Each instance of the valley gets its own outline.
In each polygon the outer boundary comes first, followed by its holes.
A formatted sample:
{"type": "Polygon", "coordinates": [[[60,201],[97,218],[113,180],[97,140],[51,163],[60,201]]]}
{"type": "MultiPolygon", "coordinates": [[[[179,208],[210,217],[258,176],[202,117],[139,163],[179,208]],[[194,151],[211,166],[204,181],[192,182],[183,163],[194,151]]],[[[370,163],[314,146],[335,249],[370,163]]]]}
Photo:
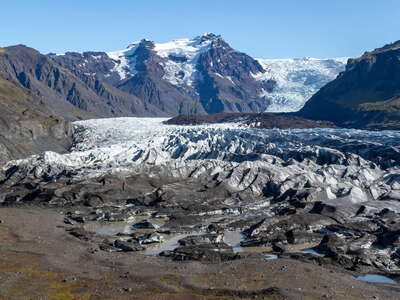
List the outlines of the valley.
{"type": "Polygon", "coordinates": [[[22,275],[36,280],[41,276],[50,276],[65,286],[68,293],[104,297],[136,298],[145,297],[147,289],[153,295],[173,299],[183,296],[210,299],[221,297],[281,299],[304,297],[311,299],[330,297],[337,299],[364,299],[367,292],[373,300],[377,295],[396,300],[399,292],[398,224],[400,219],[398,166],[399,158],[399,133],[395,131],[375,132],[351,129],[323,128],[299,129],[259,129],[242,117],[220,123],[191,125],[168,125],[165,118],[110,118],[75,122],[73,146],[68,154],[49,152],[6,163],[1,174],[0,198],[3,206],[0,217],[3,234],[9,241],[0,248],[4,259],[16,254],[20,261],[30,255],[42,257],[28,261],[29,268],[52,271],[32,271],[28,274],[19,267],[9,269],[15,281],[1,288],[13,294],[22,275]],[[369,274],[386,277],[383,283],[362,282],[355,279],[369,274]],[[112,281],[112,288],[106,288],[105,278],[112,281]],[[70,282],[69,275],[78,278],[70,282]],[[30,213],[38,216],[29,219],[30,213]]]}
{"type": "Polygon", "coordinates": [[[234,48],[221,35],[206,33],[198,36],[160,42],[144,39],[130,43],[123,50],[52,53],[44,54],[25,45],[0,47],[0,299],[299,299],[400,299],[400,122],[399,103],[400,41],[364,53],[359,58],[255,58],[234,48]]]}

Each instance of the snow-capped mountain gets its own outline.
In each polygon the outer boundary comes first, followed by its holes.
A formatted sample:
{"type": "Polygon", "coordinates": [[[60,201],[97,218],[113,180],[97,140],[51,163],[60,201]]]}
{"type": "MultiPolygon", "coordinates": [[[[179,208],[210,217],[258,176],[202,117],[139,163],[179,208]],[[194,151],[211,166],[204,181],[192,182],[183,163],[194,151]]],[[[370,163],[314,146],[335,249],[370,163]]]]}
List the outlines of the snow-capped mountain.
{"type": "Polygon", "coordinates": [[[265,94],[265,97],[270,100],[271,104],[267,109],[268,112],[288,112],[297,111],[302,108],[306,101],[312,97],[318,90],[329,82],[335,79],[340,72],[344,71],[348,58],[343,58],[322,59],[312,58],[286,59],[257,59],[267,72],[260,74],[258,78],[265,80],[272,79],[277,83],[272,92],[265,94]]]}
{"type": "MultiPolygon", "coordinates": [[[[261,65],[265,72],[259,72],[252,75],[258,80],[263,81],[276,82],[275,88],[269,91],[262,90],[261,97],[265,97],[266,103],[270,103],[265,111],[272,112],[288,112],[297,111],[302,108],[305,102],[323,86],[334,79],[340,72],[344,71],[348,58],[343,56],[343,58],[321,59],[316,58],[272,59],[256,59],[261,65]]],[[[188,86],[193,87],[200,75],[197,69],[197,65],[200,54],[209,51],[212,46],[212,40],[218,37],[208,33],[203,36],[192,39],[179,39],[164,43],[155,43],[154,49],[159,56],[166,59],[162,64],[165,73],[163,79],[177,86],[188,86]]],[[[132,43],[126,50],[106,53],[116,61],[120,61],[115,67],[122,79],[136,75],[137,72],[134,66],[136,64],[135,56],[131,56],[136,50],[141,41],[132,43]],[[133,58],[130,62],[125,58],[130,56],[133,58]]],[[[234,83],[231,77],[227,75],[226,79],[234,83]]],[[[216,75],[222,77],[218,72],[216,75]]]]}
{"type": "MultiPolygon", "coordinates": [[[[186,85],[189,86],[193,86],[193,84],[196,80],[196,68],[199,57],[200,54],[209,50],[213,41],[217,38],[209,34],[191,39],[181,39],[163,43],[154,43],[154,50],[157,55],[165,59],[161,64],[163,68],[164,72],[163,78],[172,84],[180,86],[186,85]]],[[[133,42],[125,49],[120,51],[108,52],[107,55],[115,61],[115,66],[111,71],[117,71],[121,79],[121,80],[135,76],[138,72],[136,68],[137,58],[135,54],[138,48],[145,41],[152,42],[147,40],[133,42]]]]}
{"type": "Polygon", "coordinates": [[[221,36],[209,33],[190,39],[179,39],[164,43],[156,43],[146,39],[131,43],[126,49],[106,53],[102,52],[68,53],[61,55],[50,55],[53,59],[85,81],[95,80],[110,85],[126,94],[132,95],[143,101],[143,107],[135,111],[147,111],[147,115],[169,116],[184,113],[252,112],[275,111],[294,111],[300,109],[306,100],[344,69],[346,59],[287,59],[279,60],[255,59],[232,48],[221,36]]]}
{"type": "MultiPolygon", "coordinates": [[[[95,81],[110,85],[126,95],[133,95],[142,101],[144,109],[148,115],[165,116],[172,116],[184,113],[196,113],[200,114],[224,112],[264,112],[269,104],[260,94],[273,90],[274,82],[270,80],[258,80],[251,75],[266,72],[258,61],[245,54],[235,50],[220,36],[209,33],[192,39],[184,39],[176,40],[166,43],[156,43],[145,39],[131,44],[124,50],[107,53],[103,52],[67,53],[63,55],[49,55],[64,67],[86,82],[95,81]]],[[[111,90],[106,88],[107,93],[111,90]]]]}

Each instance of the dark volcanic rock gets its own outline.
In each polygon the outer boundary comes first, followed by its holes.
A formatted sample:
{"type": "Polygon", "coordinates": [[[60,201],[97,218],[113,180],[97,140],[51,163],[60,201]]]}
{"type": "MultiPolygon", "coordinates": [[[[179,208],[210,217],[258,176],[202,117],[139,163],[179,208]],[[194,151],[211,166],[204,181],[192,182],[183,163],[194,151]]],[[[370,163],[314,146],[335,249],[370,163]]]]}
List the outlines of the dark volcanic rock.
{"type": "Polygon", "coordinates": [[[154,224],[147,220],[144,220],[142,221],[134,224],[131,226],[135,229],[155,229],[159,227],[158,225],[154,224]]]}
{"type": "Polygon", "coordinates": [[[239,255],[233,252],[231,247],[222,243],[217,244],[205,244],[197,245],[183,246],[179,247],[172,251],[167,251],[160,254],[161,255],[170,257],[174,260],[179,261],[194,260],[204,262],[210,262],[215,263],[232,260],[239,259],[240,257],[239,255]]]}
{"type": "Polygon", "coordinates": [[[258,114],[250,113],[218,113],[220,114],[206,115],[179,115],[165,122],[165,124],[176,125],[199,125],[204,124],[227,123],[243,123],[243,125],[262,129],[269,129],[278,128],[282,129],[295,128],[331,128],[335,127],[332,123],[328,122],[310,120],[298,117],[291,114],[279,113],[262,113],[258,114]]]}
{"type": "Polygon", "coordinates": [[[120,249],[120,251],[127,252],[140,251],[146,249],[138,243],[134,241],[129,241],[115,240],[113,244],[114,247],[120,249]]]}
{"type": "Polygon", "coordinates": [[[60,65],[69,70],[79,77],[83,79],[87,79],[90,74],[96,74],[96,77],[100,80],[110,84],[115,84],[119,82],[120,78],[117,72],[109,72],[114,67],[115,63],[105,52],[86,52],[82,53],[72,52],[68,52],[63,55],[49,54],[48,56],[57,61],[60,65]]]}
{"type": "Polygon", "coordinates": [[[195,245],[210,244],[221,243],[223,240],[223,234],[205,234],[207,235],[202,235],[188,236],[178,241],[180,245],[184,246],[195,245]]]}
{"type": "Polygon", "coordinates": [[[90,239],[93,235],[92,233],[88,232],[83,229],[78,227],[79,228],[76,228],[68,229],[70,235],[71,235],[79,239],[86,241],[90,240],[90,239]]]}

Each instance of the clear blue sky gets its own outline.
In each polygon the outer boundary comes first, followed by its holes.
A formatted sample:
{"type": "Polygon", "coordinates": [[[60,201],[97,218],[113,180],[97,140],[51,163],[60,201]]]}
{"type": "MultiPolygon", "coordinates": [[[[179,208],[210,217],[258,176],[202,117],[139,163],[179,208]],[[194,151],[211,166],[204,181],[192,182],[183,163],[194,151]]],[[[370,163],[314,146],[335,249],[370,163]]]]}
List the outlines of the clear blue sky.
{"type": "Polygon", "coordinates": [[[145,38],[161,42],[183,37],[193,37],[205,32],[213,32],[221,35],[235,48],[256,57],[274,58],[287,57],[321,57],[360,56],[363,52],[400,39],[400,0],[139,0],[16,0],[2,2],[0,22],[0,45],[26,44],[45,53],[54,52],[99,50],[106,51],[123,49],[132,41],[145,38]]]}

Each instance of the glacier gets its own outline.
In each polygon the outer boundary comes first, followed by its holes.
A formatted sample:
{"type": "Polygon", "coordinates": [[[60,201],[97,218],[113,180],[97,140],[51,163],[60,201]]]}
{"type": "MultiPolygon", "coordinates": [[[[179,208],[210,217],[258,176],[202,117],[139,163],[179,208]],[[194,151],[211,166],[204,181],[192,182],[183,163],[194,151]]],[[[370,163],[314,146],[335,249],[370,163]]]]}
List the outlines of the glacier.
{"type": "Polygon", "coordinates": [[[259,62],[267,72],[253,75],[258,79],[263,80],[272,79],[276,81],[277,85],[272,92],[263,94],[264,98],[270,100],[271,104],[267,109],[268,112],[292,112],[300,110],[304,105],[318,90],[331,81],[335,79],[340,72],[344,71],[348,58],[345,57],[341,58],[320,59],[316,58],[282,59],[258,59],[259,62]]]}
{"type": "MultiPolygon", "coordinates": [[[[69,153],[62,154],[47,152],[7,163],[0,171],[0,203],[7,205],[17,204],[46,205],[63,210],[66,224],[73,226],[71,233],[97,243],[102,251],[142,251],[150,243],[162,243],[163,239],[178,236],[191,243],[217,236],[218,240],[232,232],[241,236],[240,245],[244,252],[249,247],[270,246],[279,257],[294,259],[289,252],[314,247],[310,253],[296,254],[299,260],[314,260],[313,252],[324,256],[324,264],[330,263],[346,268],[353,266],[363,272],[368,271],[388,273],[400,271],[398,228],[400,221],[400,131],[375,132],[351,129],[257,129],[240,120],[230,123],[189,126],[166,125],[163,118],[115,118],[79,121],[74,123],[75,130],[74,145],[69,153]],[[125,222],[123,228],[134,221],[147,226],[152,232],[115,232],[106,237],[101,232],[93,233],[90,228],[98,226],[113,227],[115,222],[125,222]],[[152,226],[160,221],[161,227],[152,226]]],[[[198,259],[198,251],[206,251],[203,260],[220,254],[221,244],[211,242],[205,249],[203,245],[186,246],[181,243],[161,254],[179,260],[198,259]]],[[[227,259],[239,259],[233,251],[227,259]]],[[[222,245],[229,254],[231,245],[222,245]]]]}
{"type": "Polygon", "coordinates": [[[46,176],[58,176],[67,170],[74,173],[76,178],[96,177],[109,173],[140,173],[144,172],[158,176],[165,174],[184,178],[200,176],[212,176],[227,184],[232,191],[247,191],[256,196],[268,195],[278,198],[291,189],[314,188],[318,193],[322,191],[331,199],[349,197],[354,201],[378,200],[393,194],[393,189],[400,191],[400,178],[395,179],[395,184],[388,185],[388,181],[399,172],[400,151],[400,133],[395,131],[372,132],[352,129],[303,129],[289,130],[252,128],[239,122],[233,123],[190,126],[165,125],[163,118],[112,118],[110,119],[98,119],[75,122],[75,143],[70,153],[62,154],[47,152],[24,159],[10,162],[4,167],[3,172],[15,166],[26,172],[34,172],[39,176],[44,173],[51,172],[46,176]]]}

